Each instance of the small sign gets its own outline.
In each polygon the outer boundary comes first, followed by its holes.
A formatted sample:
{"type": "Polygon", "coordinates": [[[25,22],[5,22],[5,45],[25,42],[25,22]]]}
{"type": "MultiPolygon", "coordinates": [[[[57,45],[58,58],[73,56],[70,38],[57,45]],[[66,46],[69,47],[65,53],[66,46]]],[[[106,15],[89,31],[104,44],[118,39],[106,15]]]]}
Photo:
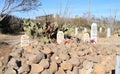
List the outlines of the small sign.
{"type": "Polygon", "coordinates": [[[89,41],[90,39],[89,34],[88,33],[84,33],[84,41],[85,43],[89,41]]]}
{"type": "Polygon", "coordinates": [[[57,43],[60,44],[63,42],[64,42],[64,35],[63,31],[58,31],[57,36],[57,43]]]}
{"type": "Polygon", "coordinates": [[[21,47],[28,46],[29,46],[29,36],[25,35],[22,35],[21,38],[21,47]]]}
{"type": "Polygon", "coordinates": [[[91,40],[95,40],[96,43],[97,41],[97,24],[95,23],[94,22],[91,26],[91,40]]]}
{"type": "Polygon", "coordinates": [[[115,74],[120,74],[120,56],[117,56],[116,59],[116,65],[115,74]]]}
{"type": "Polygon", "coordinates": [[[111,32],[110,28],[107,28],[107,37],[110,37],[111,32]]]}

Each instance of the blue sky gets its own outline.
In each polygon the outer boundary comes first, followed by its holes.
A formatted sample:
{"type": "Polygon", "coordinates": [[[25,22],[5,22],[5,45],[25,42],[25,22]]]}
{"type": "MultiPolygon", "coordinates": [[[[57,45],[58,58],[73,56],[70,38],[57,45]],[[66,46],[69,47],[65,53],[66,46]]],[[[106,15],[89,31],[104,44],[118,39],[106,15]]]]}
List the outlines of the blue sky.
{"type": "MultiPolygon", "coordinates": [[[[42,6],[36,11],[32,11],[24,13],[13,13],[13,15],[20,17],[33,18],[37,16],[40,16],[46,14],[60,14],[60,10],[62,15],[63,15],[66,7],[67,5],[67,12],[65,14],[69,17],[74,17],[76,15],[82,16],[84,15],[88,15],[86,14],[88,11],[88,0],[39,0],[42,2],[42,6]]],[[[114,16],[115,14],[115,12],[117,12],[116,15],[117,15],[117,19],[120,19],[120,0],[90,0],[90,11],[91,15],[95,15],[97,17],[101,17],[101,16],[105,17],[114,16]]],[[[1,3],[1,0],[0,1],[1,3]]]]}

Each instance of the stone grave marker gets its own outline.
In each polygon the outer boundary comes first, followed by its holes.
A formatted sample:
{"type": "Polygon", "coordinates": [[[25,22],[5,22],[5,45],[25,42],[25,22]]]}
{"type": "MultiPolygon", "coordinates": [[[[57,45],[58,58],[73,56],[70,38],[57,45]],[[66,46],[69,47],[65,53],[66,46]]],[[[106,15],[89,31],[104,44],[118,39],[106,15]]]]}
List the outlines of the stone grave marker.
{"type": "Polygon", "coordinates": [[[120,56],[117,56],[116,59],[116,65],[115,74],[120,74],[120,56]]]}
{"type": "Polygon", "coordinates": [[[75,35],[79,34],[78,33],[78,27],[75,27],[75,35]]]}
{"type": "Polygon", "coordinates": [[[64,42],[64,35],[63,31],[58,31],[57,36],[57,43],[60,44],[63,42],[64,42]]]}
{"type": "Polygon", "coordinates": [[[107,37],[110,37],[111,33],[111,32],[110,28],[107,28],[107,37]]]}
{"type": "Polygon", "coordinates": [[[94,22],[91,26],[91,40],[95,40],[96,43],[97,41],[97,24],[95,23],[94,22]]]}
{"type": "Polygon", "coordinates": [[[84,40],[85,43],[89,41],[90,39],[89,34],[88,33],[84,33],[84,38],[83,36],[84,40]]]}
{"type": "Polygon", "coordinates": [[[25,35],[22,35],[21,38],[21,47],[28,46],[29,46],[29,36],[25,35]]]}
{"type": "Polygon", "coordinates": [[[84,28],[83,33],[86,33],[87,32],[87,28],[84,28]]]}
{"type": "Polygon", "coordinates": [[[100,33],[102,33],[102,27],[100,27],[99,30],[100,33]]]}

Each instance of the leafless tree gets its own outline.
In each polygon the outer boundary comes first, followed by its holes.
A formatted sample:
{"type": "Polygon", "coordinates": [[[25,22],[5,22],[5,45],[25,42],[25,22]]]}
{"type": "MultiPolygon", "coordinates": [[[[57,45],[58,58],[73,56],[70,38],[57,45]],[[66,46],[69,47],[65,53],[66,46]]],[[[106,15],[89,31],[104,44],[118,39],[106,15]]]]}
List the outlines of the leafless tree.
{"type": "Polygon", "coordinates": [[[3,8],[1,9],[0,16],[0,22],[2,20],[8,15],[14,12],[19,12],[23,11],[23,12],[27,11],[34,10],[41,6],[41,4],[40,0],[3,0],[4,2],[3,8]]]}

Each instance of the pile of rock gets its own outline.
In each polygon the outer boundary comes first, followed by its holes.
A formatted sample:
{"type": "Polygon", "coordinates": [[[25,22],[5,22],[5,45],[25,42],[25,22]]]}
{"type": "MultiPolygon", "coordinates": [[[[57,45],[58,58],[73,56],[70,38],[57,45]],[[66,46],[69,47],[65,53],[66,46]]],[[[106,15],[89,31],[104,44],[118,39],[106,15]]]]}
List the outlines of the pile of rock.
{"type": "Polygon", "coordinates": [[[111,72],[115,67],[115,59],[116,55],[120,55],[116,52],[120,52],[120,49],[113,50],[112,48],[108,50],[101,46],[101,48],[99,49],[96,48],[99,46],[95,45],[75,44],[69,44],[63,45],[65,44],[57,45],[52,44],[44,45],[40,44],[35,46],[30,46],[23,48],[14,48],[8,57],[7,59],[6,57],[4,61],[3,59],[2,73],[5,74],[107,74],[111,72]]]}

